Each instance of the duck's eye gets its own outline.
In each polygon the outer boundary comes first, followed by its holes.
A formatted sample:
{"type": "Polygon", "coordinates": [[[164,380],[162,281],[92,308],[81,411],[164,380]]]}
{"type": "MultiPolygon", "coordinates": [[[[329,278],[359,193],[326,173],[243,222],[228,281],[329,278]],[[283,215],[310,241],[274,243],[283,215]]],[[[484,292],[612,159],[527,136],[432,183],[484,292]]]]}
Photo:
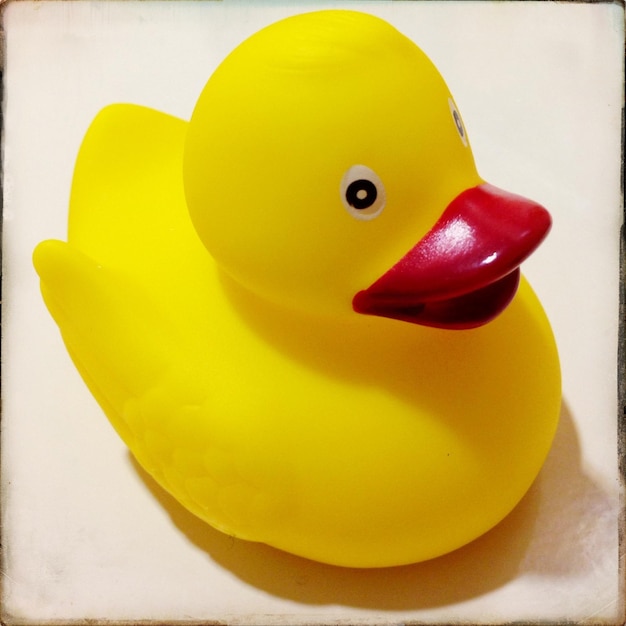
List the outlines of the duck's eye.
{"type": "Polygon", "coordinates": [[[378,216],[384,208],[386,200],[385,190],[381,180],[373,170],[363,165],[354,165],[346,171],[341,181],[340,190],[341,198],[345,207],[353,217],[363,220],[369,220],[378,216]]]}
{"type": "Polygon", "coordinates": [[[468,145],[467,135],[459,112],[451,97],[448,101],[451,114],[456,128],[459,135],[464,146],[468,145]]]}

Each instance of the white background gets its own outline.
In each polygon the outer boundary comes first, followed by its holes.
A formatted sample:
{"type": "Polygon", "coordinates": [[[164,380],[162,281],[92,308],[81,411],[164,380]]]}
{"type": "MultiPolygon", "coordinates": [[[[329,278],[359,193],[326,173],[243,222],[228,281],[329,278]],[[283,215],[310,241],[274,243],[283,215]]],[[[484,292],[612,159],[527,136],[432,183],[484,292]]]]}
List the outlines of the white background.
{"type": "Polygon", "coordinates": [[[618,503],[616,378],[620,145],[623,33],[623,13],[617,4],[425,2],[223,2],[14,2],[4,8],[7,44],[5,83],[2,483],[3,617],[30,621],[83,619],[227,620],[236,624],[313,623],[397,623],[402,621],[491,623],[518,620],[618,620],[618,503]],[[315,564],[261,545],[234,541],[199,522],[167,496],[138,469],[83,386],[40,299],[30,256],[39,240],[65,237],[68,198],[74,158],[87,125],[102,106],[121,101],[143,104],[187,119],[213,67],[242,39],[280,17],[317,8],[344,6],[383,16],[420,45],[439,67],[454,95],[468,129],[479,171],[487,181],[542,202],[554,215],[553,233],[524,267],[553,324],[562,360],[564,391],[562,419],[552,451],[539,479],[517,509],[498,527],[469,546],[432,562],[386,570],[356,571],[315,564]]]}

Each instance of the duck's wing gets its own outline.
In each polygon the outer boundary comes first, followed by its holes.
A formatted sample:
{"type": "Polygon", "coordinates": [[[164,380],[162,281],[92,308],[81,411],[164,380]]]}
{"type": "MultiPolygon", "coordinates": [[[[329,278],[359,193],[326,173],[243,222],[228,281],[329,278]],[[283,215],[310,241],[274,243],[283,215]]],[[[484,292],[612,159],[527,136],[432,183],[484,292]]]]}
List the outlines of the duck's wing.
{"type": "Polygon", "coordinates": [[[71,193],[68,242],[48,241],[40,244],[33,255],[46,305],[59,327],[68,350],[85,382],[129,447],[137,451],[129,419],[129,407],[140,404],[157,389],[168,389],[170,399],[196,397],[202,385],[194,386],[202,366],[199,362],[204,342],[208,342],[210,311],[210,285],[215,273],[212,261],[198,239],[187,215],[182,182],[182,155],[186,122],[155,111],[132,105],[115,105],[103,110],[91,124],[78,154],[71,193]]]}
{"type": "Polygon", "coordinates": [[[229,454],[223,452],[215,435],[207,382],[210,375],[199,355],[198,344],[189,344],[189,336],[145,290],[123,272],[103,266],[64,241],[45,241],[34,252],[34,262],[41,279],[41,289],[46,305],[59,327],[68,352],[89,389],[141,466],[163,487],[184,503],[186,507],[218,528],[230,532],[228,522],[205,511],[206,502],[221,501],[220,510],[228,510],[228,493],[222,481],[235,481],[237,494],[253,503],[259,491],[252,483],[236,473],[229,454]]]}
{"type": "Polygon", "coordinates": [[[153,388],[163,383],[175,364],[180,338],[174,325],[139,285],[117,270],[104,267],[67,243],[59,241],[45,241],[37,247],[33,256],[36,269],[40,277],[41,291],[47,307],[59,328],[67,349],[82,377],[123,438],[132,446],[133,437],[124,418],[128,403],[143,397],[153,388]]]}
{"type": "Polygon", "coordinates": [[[240,410],[231,406],[244,392],[239,380],[240,351],[234,343],[228,304],[218,285],[215,265],[197,237],[186,211],[182,179],[182,156],[186,123],[142,107],[122,105],[106,108],[94,121],[84,140],[77,159],[71,197],[68,242],[45,241],[36,248],[34,258],[45,303],[59,327],[66,347],[87,386],[139,463],[162,485],[194,512],[217,528],[242,535],[255,516],[259,501],[271,528],[285,507],[260,490],[256,464],[244,471],[237,463],[239,444],[254,446],[255,438],[247,434],[247,416],[252,405],[240,410]],[[231,384],[217,396],[213,388],[224,380],[224,360],[228,361],[231,384]],[[238,419],[228,420],[223,414],[237,415],[238,419]]]}

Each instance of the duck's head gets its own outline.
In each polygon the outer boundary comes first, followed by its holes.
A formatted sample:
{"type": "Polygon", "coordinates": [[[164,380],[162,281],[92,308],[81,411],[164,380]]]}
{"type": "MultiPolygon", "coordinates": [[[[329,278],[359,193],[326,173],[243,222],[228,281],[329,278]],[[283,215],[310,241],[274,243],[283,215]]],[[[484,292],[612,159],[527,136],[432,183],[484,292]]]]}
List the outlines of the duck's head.
{"type": "Polygon", "coordinates": [[[190,123],[184,157],[184,183],[190,214],[201,240],[225,272],[257,295],[283,305],[323,315],[372,314],[443,328],[470,328],[488,322],[506,307],[516,292],[520,263],[535,249],[550,228],[550,217],[540,205],[486,184],[478,175],[464,125],[451,94],[436,68],[417,46],[382,19],[351,11],[323,11],[290,17],[265,28],[237,47],[218,68],[201,94],[190,123]]]}

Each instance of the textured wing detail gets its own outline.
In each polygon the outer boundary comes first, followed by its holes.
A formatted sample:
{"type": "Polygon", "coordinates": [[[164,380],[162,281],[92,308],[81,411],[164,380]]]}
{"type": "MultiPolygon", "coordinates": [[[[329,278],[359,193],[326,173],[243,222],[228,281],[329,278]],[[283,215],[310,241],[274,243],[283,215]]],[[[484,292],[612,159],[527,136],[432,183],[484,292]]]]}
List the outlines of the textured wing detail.
{"type": "Polygon", "coordinates": [[[171,322],[161,313],[160,308],[141,288],[121,272],[103,267],[81,252],[61,241],[45,241],[37,247],[34,254],[34,262],[41,281],[41,290],[47,307],[59,327],[68,350],[78,369],[98,401],[107,412],[117,430],[130,445],[133,439],[122,419],[128,400],[142,397],[172,369],[181,350],[181,338],[171,322]]]}
{"type": "Polygon", "coordinates": [[[224,415],[216,415],[211,396],[210,368],[198,358],[197,346],[187,346],[188,339],[145,291],[121,271],[103,267],[65,242],[50,240],[42,243],[35,249],[34,262],[41,281],[41,289],[46,305],[59,328],[68,351],[83,379],[116,430],[148,473],[193,512],[223,530],[242,527],[243,512],[254,507],[260,496],[258,488],[239,472],[236,466],[237,449],[219,426],[224,415]]]}
{"type": "Polygon", "coordinates": [[[68,242],[45,241],[33,253],[44,299],[61,332],[68,351],[88,387],[140,464],[156,481],[198,516],[225,532],[260,539],[250,530],[263,525],[274,529],[290,507],[272,493],[273,473],[268,479],[258,437],[264,425],[257,419],[255,400],[245,400],[244,357],[249,336],[224,292],[213,261],[198,238],[187,213],[182,180],[182,159],[186,122],[152,110],[132,105],[115,105],[102,110],[89,129],[78,154],[71,195],[68,242]],[[262,467],[249,461],[260,457],[262,467]]]}

